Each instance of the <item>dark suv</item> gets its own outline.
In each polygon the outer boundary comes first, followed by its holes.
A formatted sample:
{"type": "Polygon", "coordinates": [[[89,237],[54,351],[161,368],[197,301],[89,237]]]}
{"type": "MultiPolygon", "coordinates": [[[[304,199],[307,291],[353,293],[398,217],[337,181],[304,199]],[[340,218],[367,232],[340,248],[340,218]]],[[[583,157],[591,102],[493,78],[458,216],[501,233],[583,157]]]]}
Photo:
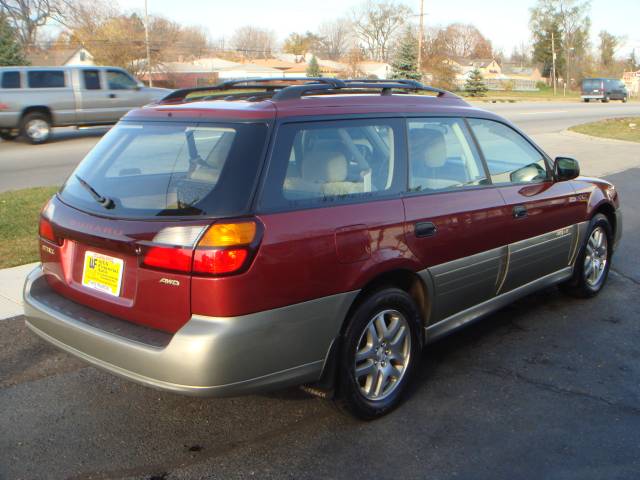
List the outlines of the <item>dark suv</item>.
{"type": "Polygon", "coordinates": [[[307,390],[334,398],[337,403],[362,418],[376,418],[397,406],[420,360],[421,347],[537,289],[558,283],[574,295],[593,296],[603,288],[621,231],[619,200],[614,186],[602,180],[580,178],[577,161],[563,157],[553,161],[514,125],[491,113],[476,109],[453,94],[411,81],[354,81],[319,78],[282,82],[253,80],[173,92],[159,104],[132,111],[98,143],[43,210],[40,225],[42,264],[29,275],[24,289],[26,324],[44,339],[97,366],[144,385],[192,395],[232,395],[292,385],[307,385],[307,390]]]}
{"type": "Polygon", "coordinates": [[[605,104],[611,100],[620,100],[624,103],[628,102],[629,95],[624,82],[618,79],[600,78],[589,78],[582,81],[582,93],[581,97],[583,101],[588,103],[592,100],[599,100],[605,104]]]}

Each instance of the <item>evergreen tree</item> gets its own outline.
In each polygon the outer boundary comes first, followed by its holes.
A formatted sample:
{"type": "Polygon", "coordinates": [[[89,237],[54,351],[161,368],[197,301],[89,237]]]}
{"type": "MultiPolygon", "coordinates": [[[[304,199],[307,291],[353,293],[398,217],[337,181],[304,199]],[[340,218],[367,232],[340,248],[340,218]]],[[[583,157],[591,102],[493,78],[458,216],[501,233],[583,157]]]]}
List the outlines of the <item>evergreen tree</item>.
{"type": "Polygon", "coordinates": [[[21,48],[18,42],[14,31],[4,16],[0,15],[0,66],[26,65],[26,61],[21,48]]]}
{"type": "Polygon", "coordinates": [[[465,91],[471,96],[475,97],[479,97],[484,96],[488,89],[484,81],[482,74],[478,68],[475,68],[470,74],[465,83],[465,91]]]}
{"type": "Polygon", "coordinates": [[[419,71],[417,63],[417,41],[408,29],[403,37],[398,48],[394,59],[391,65],[392,69],[391,79],[402,79],[421,80],[422,75],[419,71]]]}
{"type": "Polygon", "coordinates": [[[321,75],[320,67],[318,63],[317,59],[315,55],[313,55],[310,60],[306,70],[306,76],[309,77],[320,77],[321,75]]]}

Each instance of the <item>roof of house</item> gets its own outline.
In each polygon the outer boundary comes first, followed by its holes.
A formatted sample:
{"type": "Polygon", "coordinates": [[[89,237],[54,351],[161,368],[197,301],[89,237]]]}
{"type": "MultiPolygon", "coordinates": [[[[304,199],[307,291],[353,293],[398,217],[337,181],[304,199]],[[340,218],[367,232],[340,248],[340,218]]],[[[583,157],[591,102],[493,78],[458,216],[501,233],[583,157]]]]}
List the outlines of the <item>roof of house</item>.
{"type": "Polygon", "coordinates": [[[82,47],[75,48],[57,48],[44,51],[40,51],[27,54],[27,59],[33,66],[64,66],[74,55],[80,51],[84,51],[90,55],[92,54],[82,47]]]}

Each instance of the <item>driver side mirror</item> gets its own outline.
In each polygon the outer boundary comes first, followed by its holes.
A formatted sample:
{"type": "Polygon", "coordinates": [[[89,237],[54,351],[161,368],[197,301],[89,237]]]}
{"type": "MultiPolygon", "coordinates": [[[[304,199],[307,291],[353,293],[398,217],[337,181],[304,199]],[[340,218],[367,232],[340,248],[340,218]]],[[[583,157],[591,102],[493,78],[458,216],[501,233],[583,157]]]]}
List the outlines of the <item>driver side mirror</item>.
{"type": "Polygon", "coordinates": [[[580,175],[580,169],[578,161],[572,158],[564,157],[557,157],[554,162],[554,176],[557,181],[566,181],[574,179],[580,175]]]}

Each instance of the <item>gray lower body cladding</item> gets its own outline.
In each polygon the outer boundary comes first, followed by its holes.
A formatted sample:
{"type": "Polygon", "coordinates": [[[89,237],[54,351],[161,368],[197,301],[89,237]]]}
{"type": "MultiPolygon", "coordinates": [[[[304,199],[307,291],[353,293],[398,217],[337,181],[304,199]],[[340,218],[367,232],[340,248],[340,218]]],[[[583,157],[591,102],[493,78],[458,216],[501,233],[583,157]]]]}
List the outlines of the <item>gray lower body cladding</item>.
{"type": "Polygon", "coordinates": [[[131,326],[74,303],[58,295],[49,288],[39,267],[28,276],[24,292],[26,324],[29,328],[44,339],[98,367],[130,380],[149,386],[184,394],[204,396],[222,396],[249,393],[316,381],[320,378],[331,343],[338,334],[344,318],[357,292],[344,293],[272,310],[236,317],[214,317],[194,316],[174,335],[152,333],[141,327],[131,326]]]}

